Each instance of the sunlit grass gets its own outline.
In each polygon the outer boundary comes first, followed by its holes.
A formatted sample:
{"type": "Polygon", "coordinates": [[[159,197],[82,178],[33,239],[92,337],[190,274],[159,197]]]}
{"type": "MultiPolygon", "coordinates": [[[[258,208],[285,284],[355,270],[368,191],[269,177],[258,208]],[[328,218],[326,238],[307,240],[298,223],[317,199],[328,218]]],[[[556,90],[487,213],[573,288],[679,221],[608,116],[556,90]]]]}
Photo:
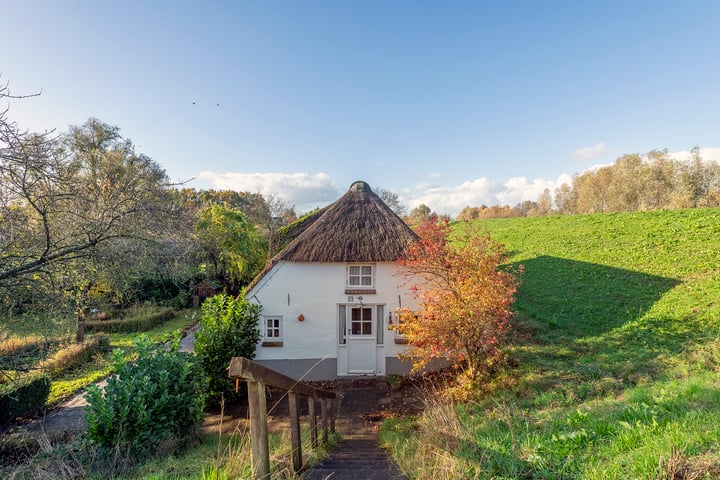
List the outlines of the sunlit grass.
{"type": "Polygon", "coordinates": [[[531,335],[507,349],[517,366],[482,384],[471,401],[454,408],[459,431],[447,435],[447,419],[439,423],[432,414],[386,425],[383,435],[411,478],[556,479],[623,479],[720,478],[720,278],[720,208],[660,212],[488,220],[483,222],[495,239],[506,244],[512,263],[526,267],[516,304],[523,331],[531,335]],[[439,432],[440,441],[416,432],[439,432]]]}

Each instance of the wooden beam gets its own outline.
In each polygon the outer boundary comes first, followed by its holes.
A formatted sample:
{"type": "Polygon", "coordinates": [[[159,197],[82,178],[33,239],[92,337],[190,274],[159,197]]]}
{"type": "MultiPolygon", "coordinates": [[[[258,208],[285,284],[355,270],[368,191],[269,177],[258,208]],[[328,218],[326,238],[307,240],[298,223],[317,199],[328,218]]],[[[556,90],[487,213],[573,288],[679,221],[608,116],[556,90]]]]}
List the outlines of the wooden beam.
{"type": "Polygon", "coordinates": [[[229,377],[242,379],[249,382],[256,381],[261,381],[267,385],[287,391],[293,391],[303,396],[316,396],[322,398],[335,398],[336,394],[334,392],[313,388],[303,383],[272,370],[243,357],[233,357],[230,362],[229,369],[229,377]]]}
{"type": "Polygon", "coordinates": [[[250,436],[252,455],[253,476],[257,480],[266,480],[270,478],[270,468],[268,438],[267,425],[267,410],[265,392],[265,386],[262,382],[250,381],[248,385],[249,414],[250,420],[250,436]]]}
{"type": "Polygon", "coordinates": [[[288,392],[289,410],[290,422],[292,457],[293,468],[295,472],[301,471],[303,466],[302,455],[300,419],[298,404],[298,393],[292,392],[288,392]]]}

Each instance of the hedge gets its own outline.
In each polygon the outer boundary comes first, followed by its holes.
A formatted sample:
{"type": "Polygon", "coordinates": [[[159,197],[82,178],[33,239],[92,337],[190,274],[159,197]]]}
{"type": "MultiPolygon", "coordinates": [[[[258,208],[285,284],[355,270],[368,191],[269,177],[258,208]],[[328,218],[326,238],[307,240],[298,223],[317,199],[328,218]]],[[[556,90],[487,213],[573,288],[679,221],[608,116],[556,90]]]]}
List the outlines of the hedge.
{"type": "Polygon", "coordinates": [[[40,376],[19,384],[15,384],[13,388],[3,388],[0,394],[0,424],[4,424],[18,417],[23,417],[39,413],[44,407],[50,392],[51,380],[45,376],[40,376]]]}
{"type": "Polygon", "coordinates": [[[86,337],[85,342],[68,345],[59,350],[42,362],[40,364],[40,368],[45,369],[47,373],[53,376],[57,375],[69,369],[89,361],[96,353],[110,351],[109,337],[105,332],[86,337]]]}
{"type": "Polygon", "coordinates": [[[141,316],[124,319],[88,321],[85,322],[85,332],[91,332],[124,333],[141,332],[147,331],[172,318],[175,314],[174,309],[165,309],[157,313],[145,316],[141,316]]]}

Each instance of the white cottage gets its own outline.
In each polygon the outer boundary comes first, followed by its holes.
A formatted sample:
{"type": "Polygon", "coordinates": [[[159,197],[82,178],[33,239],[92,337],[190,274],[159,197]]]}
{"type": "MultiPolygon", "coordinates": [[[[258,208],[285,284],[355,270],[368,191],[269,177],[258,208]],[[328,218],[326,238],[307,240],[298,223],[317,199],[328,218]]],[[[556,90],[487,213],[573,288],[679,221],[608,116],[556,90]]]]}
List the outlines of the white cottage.
{"type": "Polygon", "coordinates": [[[363,182],[358,180],[340,200],[285,229],[285,240],[262,273],[252,283],[246,294],[249,300],[262,306],[261,331],[262,337],[257,349],[255,361],[294,378],[308,380],[326,380],[344,376],[404,374],[410,370],[410,363],[398,359],[397,354],[406,348],[406,343],[389,324],[397,321],[396,310],[400,307],[414,308],[416,300],[397,273],[399,267],[397,261],[403,254],[409,242],[415,241],[418,236],[363,182]]]}

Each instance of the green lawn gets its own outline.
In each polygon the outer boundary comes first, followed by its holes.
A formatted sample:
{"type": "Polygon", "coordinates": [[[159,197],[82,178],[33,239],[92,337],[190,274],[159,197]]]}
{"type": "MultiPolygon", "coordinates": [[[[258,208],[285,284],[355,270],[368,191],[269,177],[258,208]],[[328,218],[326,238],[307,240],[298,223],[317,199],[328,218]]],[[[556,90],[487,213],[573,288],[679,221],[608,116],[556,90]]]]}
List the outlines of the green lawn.
{"type": "Polygon", "coordinates": [[[455,478],[640,479],[673,478],[674,474],[716,479],[720,474],[720,242],[720,208],[640,213],[482,220],[495,239],[506,244],[512,263],[525,266],[516,306],[523,331],[530,335],[507,350],[518,366],[503,373],[474,394],[473,400],[445,413],[444,420],[433,424],[432,416],[386,423],[384,436],[407,471],[417,478],[455,478]],[[418,436],[402,437],[407,431],[440,430],[440,438],[454,438],[430,451],[417,445],[418,436]],[[441,463],[428,461],[427,456],[443,459],[441,463]],[[455,433],[444,432],[454,423],[455,433]]]}

